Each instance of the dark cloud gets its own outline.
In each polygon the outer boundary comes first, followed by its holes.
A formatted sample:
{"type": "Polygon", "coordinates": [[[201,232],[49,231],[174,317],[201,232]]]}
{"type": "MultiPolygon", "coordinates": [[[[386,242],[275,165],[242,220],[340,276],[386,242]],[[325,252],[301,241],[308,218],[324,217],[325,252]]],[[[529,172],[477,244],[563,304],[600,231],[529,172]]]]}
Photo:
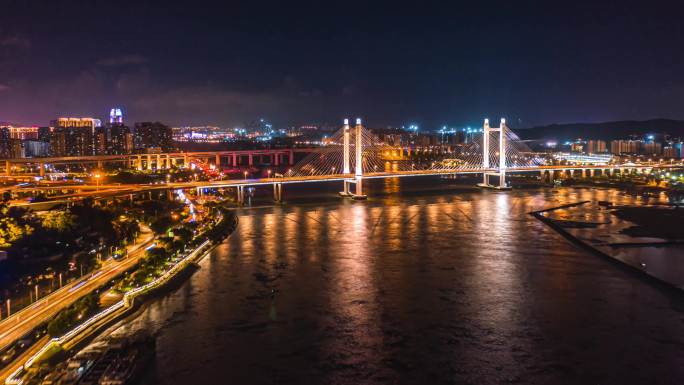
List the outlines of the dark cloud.
{"type": "Polygon", "coordinates": [[[337,121],[340,117],[361,115],[378,125],[416,123],[424,127],[476,123],[484,117],[506,116],[510,121],[530,125],[567,121],[649,118],[655,116],[684,118],[680,103],[684,86],[684,51],[673,48],[684,46],[679,8],[613,0],[548,4],[491,0],[486,2],[428,2],[406,6],[399,2],[365,1],[256,4],[252,2],[223,2],[202,6],[169,0],[161,7],[143,1],[116,1],[116,17],[107,17],[114,9],[109,2],[34,0],[9,2],[0,12],[0,83],[12,88],[0,93],[0,119],[44,125],[58,114],[104,115],[113,106],[125,107],[129,121],[152,119],[174,124],[210,122],[221,125],[236,125],[262,116],[280,125],[298,122],[337,121]]]}
{"type": "Polygon", "coordinates": [[[147,62],[147,60],[144,56],[140,55],[132,54],[125,54],[116,56],[108,57],[97,61],[96,64],[101,66],[110,67],[126,66],[129,65],[143,64],[147,62]]]}
{"type": "Polygon", "coordinates": [[[0,37],[0,46],[9,48],[26,49],[31,48],[31,41],[27,38],[23,36],[19,35],[11,35],[13,36],[0,37]]]}
{"type": "Polygon", "coordinates": [[[218,87],[206,86],[202,87],[188,87],[165,90],[149,90],[131,101],[129,111],[144,119],[154,119],[159,111],[164,111],[170,120],[177,124],[227,124],[238,125],[255,117],[263,116],[265,113],[278,115],[297,105],[296,99],[270,92],[261,93],[232,90],[218,87]]]}

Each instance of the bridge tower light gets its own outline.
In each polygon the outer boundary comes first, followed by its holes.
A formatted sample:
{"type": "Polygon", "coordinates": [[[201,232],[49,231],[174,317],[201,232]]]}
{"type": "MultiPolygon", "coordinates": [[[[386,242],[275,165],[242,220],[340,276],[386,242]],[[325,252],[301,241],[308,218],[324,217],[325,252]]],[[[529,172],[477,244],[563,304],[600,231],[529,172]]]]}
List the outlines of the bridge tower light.
{"type": "Polygon", "coordinates": [[[361,178],[363,174],[362,165],[362,129],[363,129],[360,118],[356,119],[355,135],[356,133],[355,154],[355,175],[357,179],[361,178]]]}
{"type": "MultiPolygon", "coordinates": [[[[489,123],[489,119],[485,118],[483,128],[483,168],[486,169],[490,167],[489,160],[489,134],[490,128],[489,123]]],[[[487,182],[485,179],[484,183],[486,184],[487,182]]]]}
{"type": "Polygon", "coordinates": [[[505,118],[501,118],[501,121],[499,129],[499,153],[500,157],[499,162],[499,167],[501,174],[502,172],[501,178],[502,184],[504,179],[503,172],[506,168],[505,149],[505,133],[506,123],[505,118]]]}
{"type": "Polygon", "coordinates": [[[344,119],[343,136],[343,174],[350,174],[350,134],[349,119],[344,119]]]}

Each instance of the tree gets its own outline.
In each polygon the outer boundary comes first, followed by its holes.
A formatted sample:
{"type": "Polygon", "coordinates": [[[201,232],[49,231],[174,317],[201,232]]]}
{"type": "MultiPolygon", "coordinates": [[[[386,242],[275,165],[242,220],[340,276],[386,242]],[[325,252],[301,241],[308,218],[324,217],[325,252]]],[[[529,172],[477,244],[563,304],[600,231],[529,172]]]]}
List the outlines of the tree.
{"type": "Polygon", "coordinates": [[[114,224],[115,232],[116,230],[117,239],[124,239],[129,241],[133,241],[136,235],[140,230],[139,224],[135,221],[131,220],[127,220],[123,221],[115,221],[114,224]]]}
{"type": "Polygon", "coordinates": [[[164,215],[157,218],[150,224],[150,228],[152,229],[155,234],[162,234],[166,232],[172,224],[173,223],[170,217],[166,215],[164,215]]]}
{"type": "Polygon", "coordinates": [[[4,218],[0,220],[0,247],[9,247],[14,242],[20,239],[27,234],[28,234],[33,230],[28,226],[22,226],[16,223],[16,221],[10,218],[4,218]]]}
{"type": "Polygon", "coordinates": [[[193,230],[190,229],[185,226],[181,226],[173,229],[174,236],[178,238],[181,242],[186,243],[187,243],[192,239],[193,235],[193,230]]]}
{"type": "Polygon", "coordinates": [[[69,213],[64,211],[49,211],[41,217],[41,224],[44,228],[49,229],[55,230],[61,232],[65,232],[74,228],[75,226],[75,217],[69,213]]]}
{"type": "Polygon", "coordinates": [[[0,205],[0,247],[9,247],[15,242],[32,233],[34,229],[23,219],[23,215],[27,212],[24,210],[17,210],[13,208],[10,208],[5,205],[0,205]]]}
{"type": "Polygon", "coordinates": [[[155,247],[150,249],[146,251],[146,260],[151,264],[155,265],[159,263],[164,261],[168,256],[166,249],[159,247],[155,247]]]}

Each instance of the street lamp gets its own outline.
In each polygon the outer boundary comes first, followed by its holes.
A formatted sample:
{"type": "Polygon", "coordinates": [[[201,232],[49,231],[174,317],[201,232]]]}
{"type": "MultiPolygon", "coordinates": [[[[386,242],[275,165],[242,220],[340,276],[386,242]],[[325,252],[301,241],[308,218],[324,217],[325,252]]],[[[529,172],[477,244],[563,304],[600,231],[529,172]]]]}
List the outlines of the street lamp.
{"type": "Polygon", "coordinates": [[[267,177],[270,178],[271,172],[273,172],[269,169],[268,171],[267,169],[267,177]]]}
{"type": "Polygon", "coordinates": [[[248,173],[246,170],[244,173],[244,178],[246,181],[248,173]]]}
{"type": "Polygon", "coordinates": [[[100,173],[96,173],[95,175],[94,173],[94,176],[96,180],[96,190],[99,190],[99,183],[101,176],[101,174],[100,173]]]}

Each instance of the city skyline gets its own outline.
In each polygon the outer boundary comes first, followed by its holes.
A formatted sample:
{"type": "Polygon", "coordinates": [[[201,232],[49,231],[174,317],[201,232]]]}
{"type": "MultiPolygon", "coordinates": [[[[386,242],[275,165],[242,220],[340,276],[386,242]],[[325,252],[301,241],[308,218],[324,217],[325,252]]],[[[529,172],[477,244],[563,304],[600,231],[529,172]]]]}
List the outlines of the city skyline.
{"type": "Polygon", "coordinates": [[[113,6],[80,1],[67,4],[42,1],[8,3],[0,20],[0,121],[37,125],[56,116],[89,116],[99,111],[106,117],[107,106],[124,106],[131,121],[160,120],[174,126],[197,125],[236,126],[263,115],[279,126],[289,122],[336,122],[351,111],[377,126],[398,125],[411,121],[427,126],[475,124],[483,116],[506,116],[513,127],[528,127],[545,124],[657,118],[684,119],[676,101],[681,98],[683,76],[678,70],[683,54],[674,48],[682,39],[673,10],[666,7],[654,9],[612,1],[599,4],[534,7],[525,4],[489,3],[485,5],[425,5],[418,9],[391,4],[298,5],[188,7],[182,3],[165,3],[164,8],[122,1],[113,6]]]}

